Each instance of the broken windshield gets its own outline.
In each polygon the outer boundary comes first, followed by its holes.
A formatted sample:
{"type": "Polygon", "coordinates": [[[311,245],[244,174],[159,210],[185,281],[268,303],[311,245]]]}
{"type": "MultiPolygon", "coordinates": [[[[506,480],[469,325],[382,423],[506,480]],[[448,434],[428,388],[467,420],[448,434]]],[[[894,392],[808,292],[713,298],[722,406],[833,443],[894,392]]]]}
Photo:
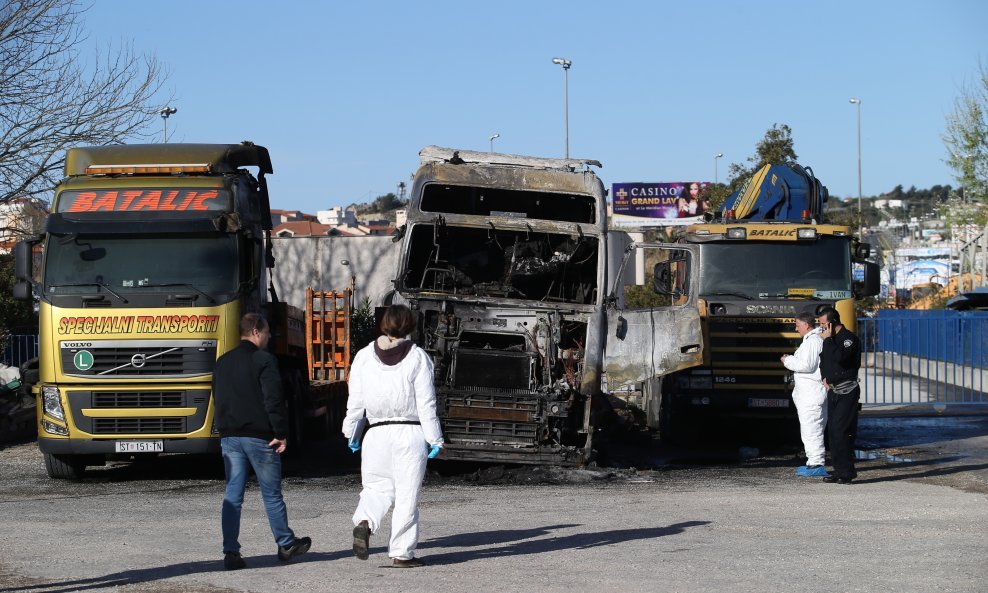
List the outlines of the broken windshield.
{"type": "Polygon", "coordinates": [[[579,234],[573,235],[532,230],[523,231],[489,228],[469,228],[448,226],[440,219],[437,223],[417,224],[412,228],[401,286],[408,291],[587,304],[593,304],[597,297],[598,238],[579,234]]]}
{"type": "Polygon", "coordinates": [[[500,216],[593,224],[596,220],[596,199],[591,196],[484,187],[431,184],[424,188],[421,204],[421,211],[428,212],[484,216],[500,216]]]}

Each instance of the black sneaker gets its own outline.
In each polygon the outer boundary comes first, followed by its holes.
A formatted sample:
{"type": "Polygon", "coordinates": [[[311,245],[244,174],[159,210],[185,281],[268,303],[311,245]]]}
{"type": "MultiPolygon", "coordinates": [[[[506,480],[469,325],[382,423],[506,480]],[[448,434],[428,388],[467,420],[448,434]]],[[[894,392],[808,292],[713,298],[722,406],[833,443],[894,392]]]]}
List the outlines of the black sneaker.
{"type": "Polygon", "coordinates": [[[311,538],[307,537],[300,538],[296,538],[289,546],[279,546],[277,554],[278,560],[283,561],[289,561],[294,557],[305,553],[310,549],[311,543],[311,538]]]}
{"type": "Polygon", "coordinates": [[[835,483],[845,485],[849,485],[853,483],[853,478],[848,478],[835,476],[831,475],[831,476],[822,477],[822,481],[828,483],[835,483]]]}
{"type": "Polygon", "coordinates": [[[237,570],[246,568],[246,564],[240,553],[235,552],[233,553],[225,553],[224,558],[224,570],[237,570]]]}
{"type": "Polygon", "coordinates": [[[353,530],[353,550],[354,554],[358,559],[365,560],[369,559],[369,543],[370,531],[368,522],[365,520],[357,524],[353,530]]]}
{"type": "Polygon", "coordinates": [[[405,559],[401,559],[395,558],[392,565],[395,568],[414,568],[421,567],[425,565],[424,561],[418,558],[405,559]]]}

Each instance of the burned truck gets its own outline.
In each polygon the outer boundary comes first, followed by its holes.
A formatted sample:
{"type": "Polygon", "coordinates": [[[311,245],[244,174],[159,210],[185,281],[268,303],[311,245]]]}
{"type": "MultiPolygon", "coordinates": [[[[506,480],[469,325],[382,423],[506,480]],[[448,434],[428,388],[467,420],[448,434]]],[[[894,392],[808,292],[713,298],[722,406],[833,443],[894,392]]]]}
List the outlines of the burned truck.
{"type": "Polygon", "coordinates": [[[439,416],[447,443],[446,458],[496,462],[581,464],[590,460],[597,417],[608,409],[607,392],[634,389],[644,380],[702,363],[702,346],[697,299],[688,289],[695,284],[694,246],[630,243],[627,233],[607,233],[605,188],[591,167],[601,167],[595,160],[551,159],[430,147],[420,151],[421,166],[415,175],[406,223],[395,241],[402,241],[395,290],[419,317],[416,341],[433,359],[439,416]],[[624,297],[630,288],[661,298],[632,303],[624,297]],[[643,262],[655,262],[651,269],[642,274],[643,262]]]}

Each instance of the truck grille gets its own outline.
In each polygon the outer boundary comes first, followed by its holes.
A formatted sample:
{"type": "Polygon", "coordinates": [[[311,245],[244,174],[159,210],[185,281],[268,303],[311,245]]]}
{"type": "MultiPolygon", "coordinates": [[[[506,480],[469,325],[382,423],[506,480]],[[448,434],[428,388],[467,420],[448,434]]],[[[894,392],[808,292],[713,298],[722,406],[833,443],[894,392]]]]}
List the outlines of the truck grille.
{"type": "Polygon", "coordinates": [[[109,434],[178,434],[186,432],[185,417],[165,417],[161,418],[93,418],[92,434],[104,435],[109,434]]]}
{"type": "Polygon", "coordinates": [[[212,372],[216,358],[216,340],[139,341],[113,340],[98,341],[61,342],[61,360],[63,372],[69,376],[90,378],[171,377],[206,376],[212,372]]]}
{"type": "Polygon", "coordinates": [[[518,445],[533,446],[537,443],[539,402],[532,393],[514,396],[492,392],[443,393],[445,415],[442,419],[444,435],[450,443],[492,446],[497,445],[518,445]]]}
{"type": "Polygon", "coordinates": [[[185,403],[184,391],[145,391],[139,392],[129,391],[121,392],[93,392],[92,408],[151,408],[155,407],[168,408],[183,407],[185,403]]]}
{"type": "Polygon", "coordinates": [[[69,389],[66,394],[75,426],[82,432],[99,435],[186,434],[204,429],[210,398],[209,388],[184,390],[178,389],[160,389],[94,391],[69,389]],[[174,411],[164,411],[168,408],[194,408],[194,412],[187,416],[173,416],[174,411]],[[120,410],[119,416],[111,415],[113,410],[120,410]],[[140,410],[140,416],[135,416],[135,410],[140,410]]]}
{"type": "Polygon", "coordinates": [[[502,445],[518,445],[535,446],[537,429],[534,423],[497,422],[480,420],[462,420],[446,419],[443,428],[444,436],[449,443],[464,445],[483,445],[487,446],[502,445]]]}
{"type": "Polygon", "coordinates": [[[737,394],[763,395],[767,393],[787,392],[792,388],[787,379],[792,374],[781,365],[780,358],[782,354],[792,354],[801,343],[801,339],[794,331],[792,318],[776,318],[738,317],[709,320],[709,348],[714,391],[727,391],[737,394]]]}
{"type": "Polygon", "coordinates": [[[781,376],[785,372],[778,360],[782,354],[792,354],[801,342],[801,337],[789,337],[796,334],[789,319],[739,318],[732,319],[719,319],[709,323],[711,363],[715,368],[733,365],[747,368],[758,367],[778,369],[781,376]]]}

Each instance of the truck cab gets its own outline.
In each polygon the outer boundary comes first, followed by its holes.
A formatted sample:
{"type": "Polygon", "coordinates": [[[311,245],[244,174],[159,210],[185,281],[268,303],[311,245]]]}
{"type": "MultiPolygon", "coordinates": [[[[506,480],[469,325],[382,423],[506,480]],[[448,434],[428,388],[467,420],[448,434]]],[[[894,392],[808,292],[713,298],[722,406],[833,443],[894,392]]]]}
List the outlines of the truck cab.
{"type": "Polygon", "coordinates": [[[644,248],[664,251],[665,267],[677,265],[683,278],[696,277],[695,248],[688,246],[630,244],[608,234],[604,187],[591,168],[601,166],[595,160],[553,159],[429,147],[420,152],[421,165],[414,179],[406,226],[403,230],[395,290],[419,316],[416,342],[433,358],[439,417],[445,435],[447,458],[505,462],[581,464],[589,461],[598,413],[604,413],[608,392],[699,363],[702,355],[698,301],[694,295],[634,308],[625,307],[624,294],[629,260],[644,248]]]}
{"type": "Polygon", "coordinates": [[[212,422],[211,372],[216,358],[239,343],[238,322],[242,313],[262,309],[267,258],[266,233],[271,227],[265,176],[273,171],[265,148],[246,143],[237,145],[189,144],[145,145],[73,148],[66,153],[65,178],[57,187],[44,235],[17,245],[15,298],[39,298],[39,365],[36,385],[38,442],[51,478],[79,478],[87,465],[101,465],[108,456],[178,452],[201,453],[219,450],[219,439],[212,422]],[[34,266],[34,251],[41,252],[40,266],[34,266]],[[256,168],[256,176],[244,167],[256,168]]]}

